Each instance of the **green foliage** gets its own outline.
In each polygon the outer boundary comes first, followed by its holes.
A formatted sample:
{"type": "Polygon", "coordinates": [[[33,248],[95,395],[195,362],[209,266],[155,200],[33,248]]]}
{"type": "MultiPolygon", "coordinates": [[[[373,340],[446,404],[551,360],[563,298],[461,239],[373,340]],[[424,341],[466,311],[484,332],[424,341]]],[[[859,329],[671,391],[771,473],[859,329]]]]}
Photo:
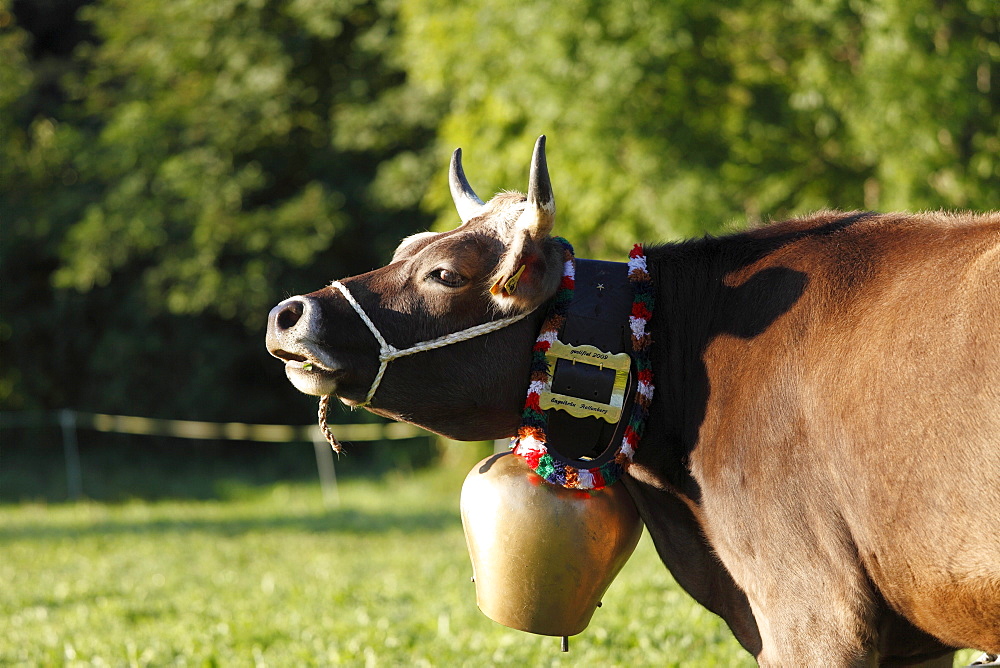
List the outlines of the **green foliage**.
{"type": "Polygon", "coordinates": [[[772,0],[655,2],[388,0],[48,0],[33,2],[0,1],[0,290],[0,408],[63,407],[197,419],[308,420],[312,403],[297,396],[261,349],[261,328],[268,308],[282,298],[382,264],[399,238],[434,223],[442,229],[455,225],[445,173],[449,151],[462,145],[471,181],[485,198],[500,188],[524,188],[531,144],[538,134],[548,134],[560,229],[583,255],[615,258],[637,240],[655,241],[711,233],[825,207],[882,209],[995,208],[1000,204],[999,5],[991,0],[772,0]]]}
{"type": "Polygon", "coordinates": [[[286,267],[297,268],[314,263],[348,225],[345,209],[351,163],[330,145],[330,111],[349,90],[354,78],[349,71],[328,66],[350,54],[350,44],[338,39],[354,11],[362,12],[348,29],[366,29],[373,19],[354,3],[308,7],[307,3],[183,2],[108,2],[90,6],[83,16],[93,25],[101,44],[81,51],[89,68],[71,88],[84,106],[86,117],[100,120],[100,130],[75,160],[83,175],[107,185],[101,199],[87,207],[66,238],[62,250],[64,264],[54,276],[55,286],[85,290],[108,283],[123,266],[141,263],[144,294],[151,304],[179,315],[209,312],[258,324],[274,300],[273,283],[286,267]]]}
{"type": "Polygon", "coordinates": [[[383,63],[391,47],[393,15],[374,2],[104,1],[85,4],[77,13],[35,12],[25,4],[3,8],[0,74],[3,130],[0,204],[3,301],[0,406],[9,409],[61,406],[169,417],[257,421],[309,421],[313,409],[289,387],[262,348],[261,328],[271,306],[288,294],[313,291],[331,279],[376,267],[401,238],[424,219],[419,213],[386,207],[367,195],[378,162],[423,141],[415,130],[397,132],[392,143],[375,146],[338,140],[340,114],[347,115],[403,81],[400,73],[383,63]],[[85,35],[74,48],[50,43],[49,22],[60,35],[85,35]],[[23,15],[32,34],[16,25],[23,15]]]}
{"type": "Polygon", "coordinates": [[[541,132],[550,135],[549,159],[557,196],[560,230],[586,253],[619,255],[635,239],[676,238],[825,207],[887,209],[994,208],[1000,204],[1000,124],[996,72],[1000,51],[998,4],[982,0],[942,5],[926,0],[743,2],[602,3],[583,0],[527,2],[415,0],[402,6],[404,60],[412,84],[450,101],[439,127],[439,147],[428,159],[439,165],[423,206],[442,212],[441,226],[452,223],[442,176],[446,148],[466,146],[467,173],[483,189],[523,185],[531,140],[541,132]]]}

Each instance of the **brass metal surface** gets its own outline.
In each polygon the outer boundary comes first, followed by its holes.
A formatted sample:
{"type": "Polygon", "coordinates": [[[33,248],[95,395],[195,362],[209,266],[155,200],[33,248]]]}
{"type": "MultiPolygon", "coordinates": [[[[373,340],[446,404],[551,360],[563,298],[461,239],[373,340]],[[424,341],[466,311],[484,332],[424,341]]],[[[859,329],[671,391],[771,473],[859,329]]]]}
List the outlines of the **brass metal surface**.
{"type": "Polygon", "coordinates": [[[578,634],[586,628],[609,585],[631,555],[641,535],[642,523],[624,485],[614,485],[593,493],[562,488],[545,482],[518,456],[508,453],[485,458],[471,470],[463,486],[461,498],[462,519],[473,568],[478,604],[482,612],[497,623],[539,635],[566,636],[578,634]]]}
{"type": "Polygon", "coordinates": [[[620,420],[627,385],[631,359],[627,353],[606,353],[593,346],[587,345],[574,346],[555,340],[545,354],[550,370],[549,381],[545,390],[540,393],[539,403],[542,410],[555,409],[565,411],[577,418],[596,417],[613,424],[620,420]],[[574,364],[581,363],[615,370],[615,380],[608,403],[604,403],[552,392],[551,387],[552,378],[555,373],[555,365],[558,360],[565,360],[574,364]]]}

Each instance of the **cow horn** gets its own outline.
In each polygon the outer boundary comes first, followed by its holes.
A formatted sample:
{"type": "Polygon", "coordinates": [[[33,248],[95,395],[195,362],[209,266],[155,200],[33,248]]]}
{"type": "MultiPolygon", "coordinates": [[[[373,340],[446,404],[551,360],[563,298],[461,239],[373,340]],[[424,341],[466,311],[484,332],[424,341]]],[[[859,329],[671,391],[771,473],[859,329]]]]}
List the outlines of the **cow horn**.
{"type": "Polygon", "coordinates": [[[464,172],[461,161],[462,149],[458,147],[453,153],[450,165],[449,184],[452,197],[463,224],[469,220],[483,213],[484,203],[476,194],[471,187],[464,172]]]}
{"type": "Polygon", "coordinates": [[[533,239],[542,239],[550,233],[554,224],[555,202],[548,171],[545,153],[545,135],[541,135],[535,143],[529,175],[529,182],[527,200],[527,205],[518,222],[518,227],[527,228],[533,239]]]}

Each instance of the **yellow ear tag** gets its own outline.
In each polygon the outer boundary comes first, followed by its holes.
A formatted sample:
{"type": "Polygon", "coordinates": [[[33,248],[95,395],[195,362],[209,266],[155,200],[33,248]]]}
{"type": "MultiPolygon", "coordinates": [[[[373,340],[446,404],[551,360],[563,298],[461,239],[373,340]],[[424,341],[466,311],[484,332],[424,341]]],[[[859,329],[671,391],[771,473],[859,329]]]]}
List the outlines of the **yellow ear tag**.
{"type": "Polygon", "coordinates": [[[503,278],[498,279],[494,285],[490,289],[491,294],[496,295],[502,293],[507,296],[515,292],[519,279],[525,268],[525,265],[521,265],[517,271],[509,278],[505,282],[503,278]]]}
{"type": "Polygon", "coordinates": [[[506,290],[508,295],[512,295],[517,288],[517,282],[521,280],[521,276],[524,272],[524,265],[522,264],[514,274],[503,284],[504,290],[506,290]]]}
{"type": "Polygon", "coordinates": [[[520,278],[526,266],[522,264],[516,272],[504,284],[504,289],[507,294],[513,294],[517,287],[520,278]]]}

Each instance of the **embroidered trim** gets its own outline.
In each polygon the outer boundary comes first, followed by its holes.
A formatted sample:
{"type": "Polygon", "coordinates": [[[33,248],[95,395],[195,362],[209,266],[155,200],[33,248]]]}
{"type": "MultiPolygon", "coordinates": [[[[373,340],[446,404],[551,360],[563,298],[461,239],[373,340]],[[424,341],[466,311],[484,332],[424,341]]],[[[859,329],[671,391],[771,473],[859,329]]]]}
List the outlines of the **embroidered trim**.
{"type": "Polygon", "coordinates": [[[637,390],[631,415],[615,458],[599,467],[585,469],[571,466],[549,453],[546,444],[547,415],[539,406],[539,397],[551,371],[544,356],[564,324],[575,286],[575,262],[572,246],[565,239],[554,237],[563,247],[563,277],[533,348],[530,380],[520,429],[511,446],[514,452],[524,458],[530,468],[549,483],[573,489],[598,490],[615,483],[630,465],[643,432],[654,390],[652,370],[649,355],[651,340],[647,327],[652,316],[654,297],[652,282],[648,273],[644,249],[637,243],[629,255],[629,279],[633,289],[633,304],[629,320],[634,360],[638,377],[637,390]]]}

